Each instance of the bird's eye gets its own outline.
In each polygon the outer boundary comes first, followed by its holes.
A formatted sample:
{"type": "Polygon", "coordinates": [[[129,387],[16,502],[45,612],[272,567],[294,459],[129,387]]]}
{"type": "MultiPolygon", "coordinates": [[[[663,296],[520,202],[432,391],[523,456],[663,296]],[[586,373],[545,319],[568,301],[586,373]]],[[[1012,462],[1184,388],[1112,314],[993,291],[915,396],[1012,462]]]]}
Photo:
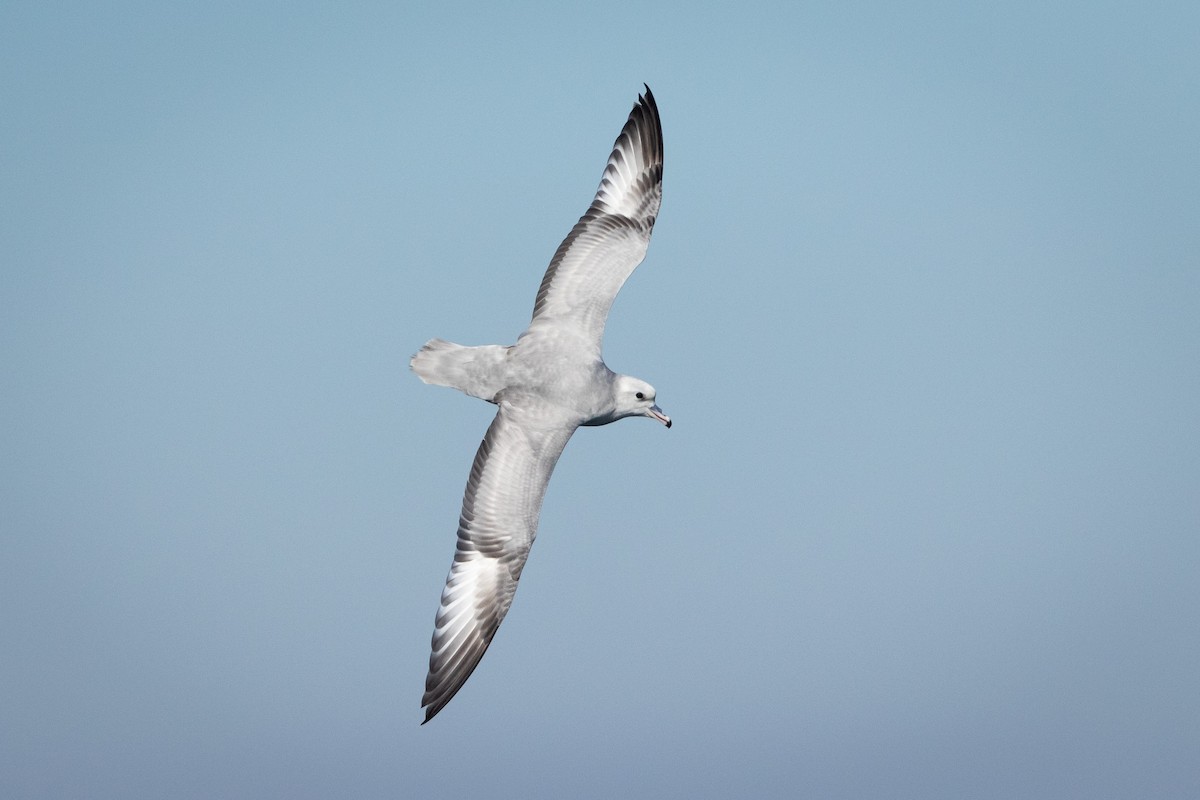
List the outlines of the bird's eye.
{"type": "Polygon", "coordinates": [[[644,399],[644,393],[639,391],[635,395],[636,399],[640,400],[644,399]]]}

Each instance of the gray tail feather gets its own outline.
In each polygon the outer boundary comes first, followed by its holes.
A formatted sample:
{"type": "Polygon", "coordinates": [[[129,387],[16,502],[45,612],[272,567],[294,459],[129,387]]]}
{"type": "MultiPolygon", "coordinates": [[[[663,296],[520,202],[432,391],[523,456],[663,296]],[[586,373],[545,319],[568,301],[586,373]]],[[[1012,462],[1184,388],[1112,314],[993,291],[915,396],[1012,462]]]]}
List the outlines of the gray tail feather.
{"type": "Polygon", "coordinates": [[[458,389],[470,395],[494,402],[499,391],[504,388],[505,364],[508,347],[498,345],[466,346],[435,338],[427,342],[411,359],[410,365],[414,372],[426,383],[458,389]]]}

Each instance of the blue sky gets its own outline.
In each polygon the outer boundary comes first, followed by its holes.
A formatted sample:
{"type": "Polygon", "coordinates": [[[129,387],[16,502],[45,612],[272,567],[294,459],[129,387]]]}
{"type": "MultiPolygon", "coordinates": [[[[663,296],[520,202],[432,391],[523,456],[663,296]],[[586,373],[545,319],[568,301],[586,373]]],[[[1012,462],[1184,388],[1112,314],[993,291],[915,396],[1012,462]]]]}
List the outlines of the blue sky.
{"type": "Polygon", "coordinates": [[[0,793],[7,797],[1022,797],[1194,797],[1198,794],[1200,626],[1200,12],[1193,3],[459,5],[421,11],[398,4],[13,4],[0,9],[0,557],[0,793]],[[507,344],[524,328],[545,263],[591,198],[610,146],[644,81],[656,92],[666,137],[664,204],[648,257],[616,302],[605,339],[608,364],[653,382],[673,429],[635,420],[578,433],[558,466],[515,606],[476,675],[435,721],[417,725],[433,616],[451,555],[462,486],[493,407],[414,378],[406,360],[428,337],[507,344]]]}

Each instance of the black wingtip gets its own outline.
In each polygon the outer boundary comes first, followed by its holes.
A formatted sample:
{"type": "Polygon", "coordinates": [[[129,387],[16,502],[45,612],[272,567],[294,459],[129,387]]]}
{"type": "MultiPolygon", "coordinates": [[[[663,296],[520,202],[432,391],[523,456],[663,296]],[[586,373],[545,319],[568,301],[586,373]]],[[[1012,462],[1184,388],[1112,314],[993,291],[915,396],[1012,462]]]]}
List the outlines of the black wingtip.
{"type": "Polygon", "coordinates": [[[422,707],[422,709],[425,713],[425,718],[420,724],[422,727],[436,716],[448,702],[448,697],[444,702],[438,703],[434,702],[422,707]]]}
{"type": "Polygon", "coordinates": [[[631,135],[634,128],[642,129],[644,135],[640,138],[646,151],[645,156],[648,163],[661,167],[663,159],[663,140],[660,116],[654,96],[647,83],[643,83],[645,94],[639,94],[638,101],[631,111],[625,126],[622,130],[622,135],[631,135]]]}

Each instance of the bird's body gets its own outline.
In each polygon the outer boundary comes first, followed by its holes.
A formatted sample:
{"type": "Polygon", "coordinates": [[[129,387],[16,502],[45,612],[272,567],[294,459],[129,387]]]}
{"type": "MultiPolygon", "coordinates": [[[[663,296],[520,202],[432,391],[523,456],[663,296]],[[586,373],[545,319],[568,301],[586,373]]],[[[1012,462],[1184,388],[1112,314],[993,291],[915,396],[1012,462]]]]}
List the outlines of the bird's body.
{"type": "Polygon", "coordinates": [[[508,610],[536,532],[546,486],[564,446],[578,427],[601,425],[629,416],[647,416],[670,427],[671,421],[655,404],[655,389],[643,381],[611,371],[603,361],[601,347],[605,320],[617,292],[644,256],[661,200],[662,134],[655,100],[647,87],[614,145],[593,203],[556,251],[538,290],[532,322],[512,346],[489,345],[470,347],[433,339],[412,358],[411,367],[424,382],[455,388],[499,406],[473,462],[464,496],[455,555],[436,619],[423,704],[428,722],[453,697],[474,670],[508,610]]]}

